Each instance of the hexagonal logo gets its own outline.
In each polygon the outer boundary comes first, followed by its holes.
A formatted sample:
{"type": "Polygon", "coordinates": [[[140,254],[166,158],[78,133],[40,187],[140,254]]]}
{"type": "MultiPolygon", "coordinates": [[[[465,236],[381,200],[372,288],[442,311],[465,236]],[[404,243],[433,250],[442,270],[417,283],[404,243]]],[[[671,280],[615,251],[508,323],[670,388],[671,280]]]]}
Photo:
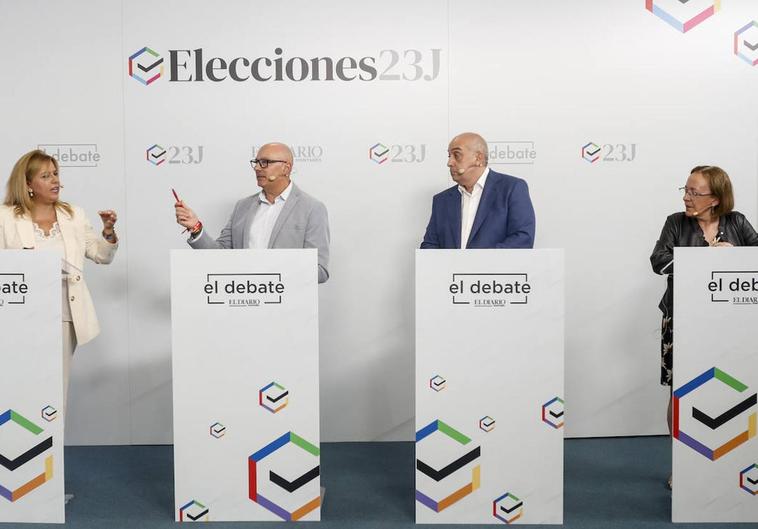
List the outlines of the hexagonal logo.
{"type": "Polygon", "coordinates": [[[129,57],[128,64],[128,70],[129,76],[146,86],[149,85],[161,77],[164,72],[163,59],[157,52],[147,47],[143,47],[129,57]]]}
{"type": "Polygon", "coordinates": [[[216,422],[210,426],[210,435],[213,437],[218,439],[224,436],[226,432],[226,428],[222,423],[216,422]]]}
{"type": "Polygon", "coordinates": [[[496,422],[495,419],[489,416],[483,416],[479,421],[479,428],[486,432],[491,432],[495,427],[496,422]]]}
{"type": "Polygon", "coordinates": [[[156,166],[160,165],[166,161],[166,149],[156,143],[146,150],[146,157],[147,161],[156,166]]]}
{"type": "Polygon", "coordinates": [[[272,413],[277,413],[287,406],[289,392],[285,387],[275,382],[271,382],[259,390],[259,405],[272,413]]]}
{"type": "Polygon", "coordinates": [[[53,406],[48,405],[41,410],[41,418],[48,422],[51,422],[57,418],[57,411],[53,406]]]}
{"type": "Polygon", "coordinates": [[[382,164],[389,159],[389,154],[390,148],[381,143],[378,143],[369,148],[369,158],[373,161],[378,164],[382,164]]]}
{"type": "Polygon", "coordinates": [[[720,10],[720,0],[646,0],[646,9],[679,31],[685,33],[712,16],[720,10]]]}
{"type": "Polygon", "coordinates": [[[430,379],[429,383],[429,387],[435,391],[439,392],[446,388],[446,379],[439,375],[435,375],[430,379]]]}
{"type": "Polygon", "coordinates": [[[581,152],[582,158],[590,163],[594,163],[599,159],[601,147],[591,141],[582,147],[581,152]]]}
{"type": "Polygon", "coordinates": [[[556,396],[544,404],[542,405],[541,416],[542,421],[556,429],[562,428],[564,424],[564,401],[560,398],[556,396]]]}
{"type": "Polygon", "coordinates": [[[3,472],[3,481],[0,485],[0,496],[4,497],[7,501],[14,502],[38,488],[53,478],[53,454],[45,455],[53,446],[53,437],[44,435],[44,430],[37,425],[11,409],[0,414],[0,426],[3,430],[1,437],[5,440],[12,439],[14,446],[24,446],[20,451],[11,452],[4,448],[0,448],[0,465],[9,472],[3,472]]]}
{"type": "Polygon", "coordinates": [[[285,521],[297,521],[320,507],[321,501],[319,481],[320,469],[320,448],[291,431],[281,436],[250,456],[248,460],[249,498],[280,518],[285,521]]]}
{"type": "Polygon", "coordinates": [[[752,66],[758,65],[758,21],[751,21],[746,25],[739,29],[734,35],[734,54],[752,66]]]}
{"type": "MultiPolygon", "coordinates": [[[[672,433],[673,437],[710,460],[715,461],[754,437],[756,433],[756,413],[755,409],[758,395],[753,392],[748,392],[748,386],[714,366],[680,387],[673,392],[673,418],[672,433]],[[699,441],[681,429],[681,415],[682,401],[686,398],[691,407],[691,420],[688,427],[697,428],[701,435],[708,435],[710,440],[699,441]],[[715,412],[706,408],[714,398],[714,392],[720,390],[729,394],[736,392],[738,398],[730,408],[715,412]],[[730,438],[732,432],[723,434],[719,440],[716,439],[725,424],[736,425],[730,421],[741,416],[746,423],[745,430],[730,438]],[[699,400],[700,393],[705,394],[699,400]],[[721,384],[714,388],[713,384],[721,384]]],[[[688,422],[690,418],[689,410],[686,414],[688,422]]],[[[718,396],[723,400],[723,395],[718,396]]]]}
{"type": "Polygon", "coordinates": [[[438,513],[458,502],[480,488],[480,464],[481,448],[473,443],[469,437],[440,420],[435,420],[416,432],[416,501],[438,513]]]}
{"type": "Polygon", "coordinates": [[[523,515],[523,501],[513,494],[507,491],[506,493],[495,499],[492,505],[494,517],[508,524],[512,523],[518,519],[523,515]]]}
{"type": "Polygon", "coordinates": [[[179,508],[179,522],[205,522],[210,520],[209,515],[209,508],[194,499],[179,508]]]}
{"type": "Polygon", "coordinates": [[[739,481],[741,489],[755,496],[758,496],[758,464],[754,463],[741,471],[739,481]]]}

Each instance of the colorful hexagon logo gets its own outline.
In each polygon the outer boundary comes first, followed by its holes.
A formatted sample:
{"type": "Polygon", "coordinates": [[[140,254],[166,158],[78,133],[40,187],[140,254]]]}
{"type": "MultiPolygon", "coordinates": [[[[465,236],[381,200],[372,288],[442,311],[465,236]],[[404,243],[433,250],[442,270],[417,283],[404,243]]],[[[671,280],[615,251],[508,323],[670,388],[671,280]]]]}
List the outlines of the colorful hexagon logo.
{"type": "Polygon", "coordinates": [[[288,403],[288,398],[289,392],[285,387],[275,382],[271,382],[259,390],[259,405],[272,413],[277,413],[286,407],[288,403]]]}
{"type": "Polygon", "coordinates": [[[752,66],[758,65],[758,21],[752,21],[734,33],[734,54],[752,66]]]}
{"type": "Polygon", "coordinates": [[[210,426],[209,431],[211,436],[218,439],[224,436],[226,432],[226,428],[222,423],[216,422],[210,426]]]}
{"type": "Polygon", "coordinates": [[[446,388],[446,379],[439,375],[435,375],[430,379],[429,383],[429,387],[435,391],[439,392],[446,388]]]}
{"type": "Polygon", "coordinates": [[[0,485],[0,496],[11,502],[15,502],[41,486],[53,478],[53,454],[48,455],[42,460],[37,456],[42,456],[53,447],[53,437],[42,435],[45,431],[37,425],[13,410],[9,409],[0,415],[0,428],[17,428],[21,430],[12,433],[28,439],[27,449],[19,454],[0,453],[0,465],[7,470],[0,485]],[[24,471],[28,468],[32,468],[38,464],[41,472],[28,481],[29,473],[24,473],[25,478],[17,477],[15,471],[23,467],[24,471]]]}
{"type": "Polygon", "coordinates": [[[599,159],[601,147],[591,141],[582,147],[581,152],[582,158],[590,163],[594,163],[599,159]]]}
{"type": "Polygon", "coordinates": [[[672,433],[673,437],[712,461],[718,459],[754,437],[756,433],[756,413],[754,409],[756,405],[757,393],[747,394],[748,386],[726,373],[717,368],[713,367],[680,387],[673,392],[673,418],[672,433]],[[740,394],[748,396],[730,408],[715,417],[710,416],[693,405],[692,410],[692,419],[704,425],[711,430],[715,431],[728,422],[747,412],[753,411],[747,414],[746,429],[737,435],[712,448],[688,435],[680,427],[680,415],[681,399],[690,394],[712,380],[722,383],[728,388],[740,394]]]}
{"type": "Polygon", "coordinates": [[[209,508],[194,499],[179,508],[179,522],[202,522],[209,521],[209,508]]]}
{"type": "Polygon", "coordinates": [[[523,501],[512,493],[506,491],[506,493],[495,499],[492,505],[494,517],[508,524],[512,523],[518,519],[523,515],[523,501]]]}
{"type": "Polygon", "coordinates": [[[758,496],[758,464],[754,463],[741,471],[739,481],[741,488],[747,492],[755,496],[758,496]]]}
{"type": "Polygon", "coordinates": [[[369,158],[373,161],[378,164],[382,164],[386,162],[389,158],[389,154],[390,148],[381,143],[378,143],[369,148],[369,158]]]}
{"type": "Polygon", "coordinates": [[[542,405],[541,416],[542,421],[547,424],[556,429],[561,429],[564,425],[564,400],[556,396],[542,405]]]}
{"type": "Polygon", "coordinates": [[[479,428],[484,431],[488,433],[494,430],[496,422],[495,419],[489,416],[483,416],[479,421],[479,428]]]}
{"type": "Polygon", "coordinates": [[[147,161],[156,166],[160,165],[166,161],[166,150],[161,146],[157,144],[154,144],[146,150],[146,157],[147,161]]]}
{"type": "Polygon", "coordinates": [[[646,0],[646,9],[654,14],[682,33],[685,33],[712,16],[720,10],[720,0],[646,0]]]}
{"type": "MultiPolygon", "coordinates": [[[[249,498],[285,521],[297,521],[321,506],[320,489],[317,481],[315,486],[306,487],[321,475],[319,462],[320,448],[294,433],[290,431],[281,436],[250,456],[248,462],[249,498]],[[269,469],[267,481],[262,461],[288,446],[295,447],[303,458],[300,462],[307,463],[312,457],[316,457],[316,467],[306,464],[307,471],[291,479],[281,475],[281,470],[269,469]],[[269,489],[271,493],[264,496],[261,491],[265,482],[276,486],[269,489]],[[283,504],[296,502],[294,508],[283,504]]],[[[288,466],[292,466],[293,457],[287,457],[288,466]]]]}
{"type": "Polygon", "coordinates": [[[53,406],[48,405],[41,410],[41,418],[48,422],[51,422],[57,418],[57,411],[53,406]]]}
{"type": "Polygon", "coordinates": [[[481,447],[474,444],[469,437],[440,420],[435,420],[416,432],[416,447],[417,453],[416,466],[417,472],[415,498],[419,503],[438,513],[463,499],[480,488],[480,477],[481,473],[479,461],[481,454],[481,447]],[[426,452],[424,460],[418,455],[422,450],[426,452]],[[439,456],[442,452],[446,456],[439,456]]]}
{"type": "Polygon", "coordinates": [[[147,47],[143,47],[129,57],[128,64],[128,75],[146,86],[151,84],[162,76],[164,72],[163,59],[157,52],[147,47]]]}

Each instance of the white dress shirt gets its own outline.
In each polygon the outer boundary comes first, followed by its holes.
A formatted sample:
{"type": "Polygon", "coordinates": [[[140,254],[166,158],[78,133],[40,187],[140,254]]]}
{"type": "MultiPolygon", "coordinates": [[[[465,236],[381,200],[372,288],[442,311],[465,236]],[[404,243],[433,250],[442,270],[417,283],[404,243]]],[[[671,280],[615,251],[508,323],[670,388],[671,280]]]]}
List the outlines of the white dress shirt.
{"type": "Polygon", "coordinates": [[[471,194],[464,187],[459,185],[458,189],[461,194],[461,248],[465,249],[472,229],[480,201],[489,171],[486,167],[484,172],[474,185],[471,194]]]}
{"type": "Polygon", "coordinates": [[[266,199],[265,192],[261,191],[259,195],[260,204],[252,221],[249,232],[248,245],[249,248],[259,248],[263,249],[268,248],[271,235],[274,226],[292,189],[292,183],[290,182],[283,192],[274,200],[273,204],[266,199]]]}

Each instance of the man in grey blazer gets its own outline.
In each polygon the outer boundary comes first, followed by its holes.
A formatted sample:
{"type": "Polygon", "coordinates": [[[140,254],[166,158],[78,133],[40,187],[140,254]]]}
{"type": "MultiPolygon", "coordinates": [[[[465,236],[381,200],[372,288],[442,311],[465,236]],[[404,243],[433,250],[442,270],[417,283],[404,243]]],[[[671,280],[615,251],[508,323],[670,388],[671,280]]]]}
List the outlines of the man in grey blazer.
{"type": "Polygon", "coordinates": [[[176,221],[191,232],[188,242],[191,247],[198,249],[279,248],[318,248],[318,283],[326,282],[329,277],[328,269],[329,251],[329,232],[327,211],[323,203],[298,188],[290,179],[293,162],[292,152],[286,144],[270,143],[259,148],[256,159],[251,161],[261,192],[238,201],[227,224],[215,240],[209,235],[194,212],[181,201],[175,203],[176,221]]]}

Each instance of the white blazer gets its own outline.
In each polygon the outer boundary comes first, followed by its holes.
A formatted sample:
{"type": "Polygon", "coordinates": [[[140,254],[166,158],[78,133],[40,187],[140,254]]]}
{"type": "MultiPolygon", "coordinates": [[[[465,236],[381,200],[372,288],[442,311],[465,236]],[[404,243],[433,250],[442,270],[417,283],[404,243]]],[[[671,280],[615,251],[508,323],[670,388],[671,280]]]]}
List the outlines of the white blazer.
{"type": "MultiPolygon", "coordinates": [[[[78,270],[83,270],[85,256],[98,264],[109,264],[113,259],[119,244],[111,244],[93,229],[82,208],[72,206],[73,216],[60,209],[57,212],[57,219],[64,245],[66,260],[78,270]]],[[[68,277],[68,301],[78,344],[83,344],[94,338],[99,332],[99,326],[91,297],[81,272],[74,270],[68,277]]],[[[30,215],[25,215],[18,218],[11,207],[0,205],[0,249],[33,249],[35,245],[34,227],[30,215]]]]}

